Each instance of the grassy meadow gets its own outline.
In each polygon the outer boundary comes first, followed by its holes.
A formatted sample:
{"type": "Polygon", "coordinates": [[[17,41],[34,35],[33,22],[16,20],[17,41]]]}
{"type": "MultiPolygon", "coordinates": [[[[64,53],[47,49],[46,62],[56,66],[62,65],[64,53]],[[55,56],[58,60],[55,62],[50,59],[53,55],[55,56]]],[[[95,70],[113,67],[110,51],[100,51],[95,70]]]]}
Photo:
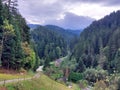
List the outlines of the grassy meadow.
{"type": "Polygon", "coordinates": [[[26,81],[18,82],[13,84],[13,83],[6,86],[7,89],[10,90],[74,90],[76,89],[71,89],[64,85],[57,82],[56,82],[45,75],[43,73],[40,77],[40,78],[30,80],[26,81]]]}

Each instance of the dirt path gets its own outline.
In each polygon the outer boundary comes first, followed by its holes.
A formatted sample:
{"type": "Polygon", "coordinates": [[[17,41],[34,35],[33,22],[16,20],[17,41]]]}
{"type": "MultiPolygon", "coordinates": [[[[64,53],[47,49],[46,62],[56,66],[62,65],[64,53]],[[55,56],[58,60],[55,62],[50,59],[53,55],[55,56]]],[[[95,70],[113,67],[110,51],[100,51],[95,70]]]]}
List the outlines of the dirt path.
{"type": "Polygon", "coordinates": [[[17,82],[26,80],[30,80],[34,78],[39,78],[40,77],[40,73],[35,74],[33,77],[28,78],[24,78],[14,79],[10,80],[0,81],[0,85],[4,85],[4,84],[17,82]]]}
{"type": "Polygon", "coordinates": [[[81,90],[92,90],[92,87],[88,86],[87,88],[81,90]]]}

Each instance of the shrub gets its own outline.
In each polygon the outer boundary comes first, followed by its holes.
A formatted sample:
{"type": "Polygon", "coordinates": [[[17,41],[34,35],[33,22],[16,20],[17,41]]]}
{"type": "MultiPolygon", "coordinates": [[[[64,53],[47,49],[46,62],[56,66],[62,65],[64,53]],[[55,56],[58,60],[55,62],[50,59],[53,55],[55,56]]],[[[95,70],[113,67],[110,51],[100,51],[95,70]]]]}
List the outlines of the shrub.
{"type": "Polygon", "coordinates": [[[86,71],[84,73],[84,78],[89,82],[93,82],[93,83],[97,81],[98,80],[99,81],[100,80],[104,80],[108,74],[107,71],[103,70],[102,69],[98,70],[92,68],[90,69],[86,69],[86,71]]]}
{"type": "Polygon", "coordinates": [[[84,80],[80,80],[79,82],[78,80],[79,87],[83,89],[87,87],[88,85],[88,81],[84,80]]]}
{"type": "Polygon", "coordinates": [[[80,73],[75,72],[71,72],[69,75],[68,80],[76,83],[78,81],[83,79],[83,75],[80,73]]]}
{"type": "Polygon", "coordinates": [[[24,74],[28,72],[23,68],[20,68],[19,72],[24,74]]]}
{"type": "Polygon", "coordinates": [[[93,90],[109,90],[109,89],[103,80],[99,80],[101,81],[97,81],[94,86],[93,90]]]}

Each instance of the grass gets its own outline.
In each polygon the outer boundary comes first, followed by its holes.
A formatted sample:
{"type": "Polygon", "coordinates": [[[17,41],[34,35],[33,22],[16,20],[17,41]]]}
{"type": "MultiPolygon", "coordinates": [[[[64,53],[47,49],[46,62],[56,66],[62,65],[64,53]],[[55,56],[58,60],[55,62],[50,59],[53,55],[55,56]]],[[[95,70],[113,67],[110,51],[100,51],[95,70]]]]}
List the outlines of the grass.
{"type": "Polygon", "coordinates": [[[74,89],[70,89],[66,86],[57,82],[56,82],[45,75],[43,73],[40,77],[40,78],[27,81],[24,81],[17,83],[9,85],[6,86],[8,90],[76,90],[74,89]]]}
{"type": "Polygon", "coordinates": [[[0,81],[7,80],[15,79],[22,78],[28,78],[34,76],[34,73],[31,71],[30,71],[25,74],[18,74],[20,73],[16,74],[10,74],[0,73],[0,81]]]}
{"type": "Polygon", "coordinates": [[[19,71],[11,70],[13,69],[8,69],[0,68],[0,81],[7,80],[15,79],[22,78],[31,77],[35,74],[31,71],[26,72],[24,69],[21,69],[21,74],[19,71]]]}
{"type": "Polygon", "coordinates": [[[81,90],[77,84],[73,84],[73,86],[74,90],[81,90]]]}
{"type": "Polygon", "coordinates": [[[0,74],[0,81],[4,80],[8,80],[13,79],[20,78],[29,77],[26,75],[17,75],[5,74],[0,74]]]}

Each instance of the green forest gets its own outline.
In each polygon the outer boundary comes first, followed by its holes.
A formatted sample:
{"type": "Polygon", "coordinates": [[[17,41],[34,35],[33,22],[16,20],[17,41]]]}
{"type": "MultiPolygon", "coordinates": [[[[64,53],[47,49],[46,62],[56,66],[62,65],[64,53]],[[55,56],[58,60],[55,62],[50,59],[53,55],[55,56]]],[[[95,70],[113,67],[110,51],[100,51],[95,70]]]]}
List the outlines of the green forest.
{"type": "Polygon", "coordinates": [[[2,1],[0,0],[0,66],[7,69],[11,69],[18,70],[22,68],[24,68],[28,70],[30,69],[34,69],[36,60],[36,56],[37,57],[32,47],[33,47],[30,40],[30,30],[26,23],[25,19],[23,18],[17,9],[17,0],[12,1],[8,2],[7,0],[2,1]]]}
{"type": "MultiPolygon", "coordinates": [[[[34,28],[30,28],[30,27],[26,22],[25,17],[24,19],[17,8],[18,6],[18,1],[16,0],[0,0],[0,69],[13,70],[19,72],[23,70],[27,72],[32,70],[33,74],[39,66],[43,66],[43,71],[42,73],[46,75],[50,78],[51,83],[51,79],[64,85],[68,86],[72,84],[76,84],[79,88],[74,90],[120,90],[120,11],[113,12],[110,14],[99,20],[93,21],[88,27],[81,31],[64,29],[60,27],[53,25],[38,25],[34,28]]],[[[44,76],[43,75],[44,81],[46,77],[49,80],[46,76],[44,76]]],[[[15,89],[18,90],[22,90],[20,89],[15,89]]],[[[47,90],[49,89],[44,89],[47,90]]]]}
{"type": "Polygon", "coordinates": [[[91,67],[95,68],[97,66],[101,67],[102,69],[106,70],[110,73],[113,73],[115,71],[120,72],[120,67],[119,69],[120,61],[119,57],[120,49],[120,11],[116,11],[118,12],[114,12],[109,15],[98,21],[95,21],[80,34],[80,38],[79,43],[75,46],[74,51],[74,56],[78,59],[77,61],[81,60],[84,64],[86,68],[90,68],[91,67]]]}
{"type": "Polygon", "coordinates": [[[42,63],[46,66],[49,66],[49,63],[54,60],[59,59],[57,58],[63,57],[67,55],[67,46],[66,42],[63,37],[62,37],[57,33],[55,33],[55,32],[48,29],[42,26],[39,26],[39,27],[32,31],[31,32],[32,38],[35,45],[36,51],[40,59],[43,59],[43,62],[40,63],[42,64],[42,63]]]}

